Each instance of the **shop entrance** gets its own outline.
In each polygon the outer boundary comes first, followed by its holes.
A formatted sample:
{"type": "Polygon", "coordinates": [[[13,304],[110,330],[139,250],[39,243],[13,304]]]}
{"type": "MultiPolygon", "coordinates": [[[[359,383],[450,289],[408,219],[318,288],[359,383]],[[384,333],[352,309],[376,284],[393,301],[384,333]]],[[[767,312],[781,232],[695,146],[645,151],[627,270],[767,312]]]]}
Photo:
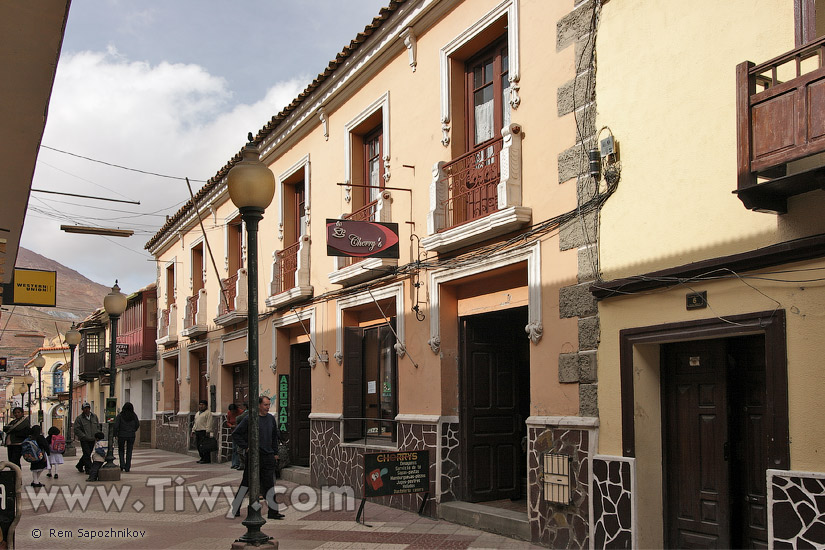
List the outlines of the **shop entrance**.
{"type": "Polygon", "coordinates": [[[299,466],[309,466],[310,444],[310,422],[309,415],[311,411],[311,367],[309,361],[311,351],[309,343],[291,345],[289,397],[290,410],[288,427],[289,435],[289,446],[291,462],[299,466]]]}
{"type": "Polygon", "coordinates": [[[525,452],[526,422],[530,408],[529,355],[529,340],[524,330],[528,320],[527,307],[511,309],[460,318],[461,340],[460,385],[462,472],[464,500],[474,502],[521,498],[526,478],[526,459],[525,452]]]}

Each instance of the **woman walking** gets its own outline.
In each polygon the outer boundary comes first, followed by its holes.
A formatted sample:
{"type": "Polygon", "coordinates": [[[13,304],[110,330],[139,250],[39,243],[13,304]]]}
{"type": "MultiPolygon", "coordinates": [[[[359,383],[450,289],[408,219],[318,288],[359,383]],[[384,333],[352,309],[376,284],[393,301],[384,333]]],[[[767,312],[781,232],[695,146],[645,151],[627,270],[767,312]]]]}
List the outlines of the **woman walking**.
{"type": "Polygon", "coordinates": [[[114,434],[118,440],[118,452],[121,471],[130,472],[132,454],[137,431],[140,426],[139,419],[135,412],[131,402],[125,402],[120,413],[116,417],[113,428],[114,434]]]}

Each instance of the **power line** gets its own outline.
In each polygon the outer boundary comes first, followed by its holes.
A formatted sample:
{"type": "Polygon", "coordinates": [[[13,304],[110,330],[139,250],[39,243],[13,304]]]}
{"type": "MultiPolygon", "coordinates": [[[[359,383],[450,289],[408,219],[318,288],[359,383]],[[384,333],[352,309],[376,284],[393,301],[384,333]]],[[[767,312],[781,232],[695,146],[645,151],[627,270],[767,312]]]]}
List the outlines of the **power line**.
{"type": "MultiPolygon", "coordinates": [[[[180,177],[157,173],[128,167],[96,159],[73,153],[40,144],[40,147],[46,149],[83,159],[88,161],[97,163],[116,168],[148,175],[170,179],[185,181],[186,177],[180,177]]],[[[206,183],[206,180],[200,180],[192,179],[189,181],[194,181],[200,183],[206,183]]]]}

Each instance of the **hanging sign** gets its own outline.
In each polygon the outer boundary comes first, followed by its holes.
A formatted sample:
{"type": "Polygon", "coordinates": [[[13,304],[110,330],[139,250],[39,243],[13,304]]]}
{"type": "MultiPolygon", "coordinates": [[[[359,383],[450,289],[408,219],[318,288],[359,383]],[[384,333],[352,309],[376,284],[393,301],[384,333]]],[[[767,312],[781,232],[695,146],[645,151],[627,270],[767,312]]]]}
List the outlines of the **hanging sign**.
{"type": "Polygon", "coordinates": [[[278,388],[278,419],[279,429],[282,434],[286,435],[288,426],[288,400],[289,388],[288,375],[283,374],[279,375],[278,388]]]}
{"type": "Polygon", "coordinates": [[[105,401],[105,423],[110,424],[114,423],[117,415],[117,398],[113,397],[107,397],[105,401]]]}
{"type": "Polygon", "coordinates": [[[3,289],[3,305],[9,305],[56,307],[56,271],[51,271],[15,268],[11,283],[2,285],[3,289]]]}
{"type": "Polygon", "coordinates": [[[346,220],[327,219],[327,256],[356,257],[399,258],[399,250],[398,223],[392,223],[346,220]]]}
{"type": "Polygon", "coordinates": [[[121,357],[126,356],[128,355],[129,351],[129,344],[127,343],[116,343],[116,355],[121,357]]]}

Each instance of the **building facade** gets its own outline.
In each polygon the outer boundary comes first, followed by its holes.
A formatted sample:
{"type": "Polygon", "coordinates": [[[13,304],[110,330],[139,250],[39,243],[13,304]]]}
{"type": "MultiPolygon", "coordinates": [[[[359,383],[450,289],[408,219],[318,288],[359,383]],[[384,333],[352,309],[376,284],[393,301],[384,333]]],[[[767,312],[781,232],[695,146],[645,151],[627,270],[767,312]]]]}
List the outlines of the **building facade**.
{"type": "MultiPolygon", "coordinates": [[[[595,276],[588,260],[594,238],[578,221],[604,199],[586,177],[585,142],[594,136],[592,4],[515,0],[434,1],[392,1],[295,100],[252,137],[276,179],[276,194],[259,227],[259,281],[248,281],[245,229],[226,191],[225,176],[241,155],[233,157],[146,245],[158,263],[158,405],[155,419],[157,446],[185,453],[191,448],[191,419],[199,400],[207,399],[213,414],[213,432],[226,434],[223,417],[229,403],[247,401],[247,293],[250,283],[260,288],[260,390],[276,399],[277,414],[289,438],[290,462],[308,468],[314,485],[351,485],[360,496],[364,483],[363,454],[381,451],[428,451],[430,490],[424,513],[434,516],[449,502],[521,501],[525,537],[552,546],[586,547],[589,539],[589,457],[595,452],[599,422],[595,370],[598,318],[588,282],[595,276]],[[398,257],[328,256],[327,238],[346,222],[374,222],[397,227],[398,257]],[[564,495],[550,496],[551,457],[565,459],[564,495]]],[[[379,498],[382,503],[418,511],[422,494],[379,498]]],[[[368,248],[369,238],[349,242],[368,248]]]]}
{"type": "Polygon", "coordinates": [[[599,9],[596,91],[600,140],[613,135],[620,146],[621,181],[598,217],[599,279],[591,288],[599,303],[599,438],[592,479],[594,545],[648,547],[819,547],[823,545],[823,427],[817,412],[824,386],[818,358],[822,356],[824,237],[821,182],[823,170],[823,1],[693,2],[676,16],[664,2],[605,1],[599,9]]]}

